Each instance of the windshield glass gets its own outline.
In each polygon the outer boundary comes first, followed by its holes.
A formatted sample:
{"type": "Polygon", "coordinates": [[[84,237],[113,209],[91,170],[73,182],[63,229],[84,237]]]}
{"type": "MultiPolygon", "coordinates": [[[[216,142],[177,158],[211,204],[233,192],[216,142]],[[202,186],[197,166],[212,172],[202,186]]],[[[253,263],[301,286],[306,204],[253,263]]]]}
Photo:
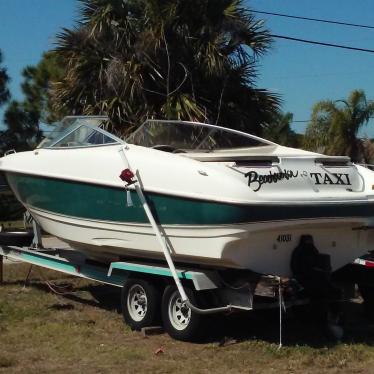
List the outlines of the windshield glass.
{"type": "Polygon", "coordinates": [[[163,121],[149,120],[126,139],[126,142],[137,145],[154,148],[166,148],[179,149],[185,151],[193,151],[206,152],[223,149],[242,148],[254,147],[272,145],[272,143],[254,136],[238,131],[211,125],[190,122],[176,121],[163,121]]]}
{"type": "Polygon", "coordinates": [[[116,143],[117,141],[114,136],[113,136],[100,130],[108,128],[108,119],[105,117],[70,117],[65,117],[56,127],[40,144],[37,148],[44,148],[79,147],[100,145],[116,143]]]}

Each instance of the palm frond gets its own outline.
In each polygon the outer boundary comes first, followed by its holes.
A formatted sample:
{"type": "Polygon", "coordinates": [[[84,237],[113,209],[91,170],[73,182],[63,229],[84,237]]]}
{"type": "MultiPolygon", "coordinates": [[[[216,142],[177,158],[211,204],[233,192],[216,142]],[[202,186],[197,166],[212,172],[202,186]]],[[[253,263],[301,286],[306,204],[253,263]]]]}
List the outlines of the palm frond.
{"type": "Polygon", "coordinates": [[[120,0],[81,0],[80,18],[75,28],[62,30],[57,37],[56,51],[66,62],[67,69],[64,78],[54,85],[53,97],[55,108],[70,108],[71,112],[92,114],[107,113],[118,128],[128,128],[148,117],[192,119],[214,122],[218,119],[220,123],[233,127],[261,132],[260,124],[271,120],[271,116],[277,111],[280,103],[279,97],[265,90],[255,88],[257,73],[256,58],[266,52],[272,43],[263,22],[256,19],[241,0],[120,0]]]}

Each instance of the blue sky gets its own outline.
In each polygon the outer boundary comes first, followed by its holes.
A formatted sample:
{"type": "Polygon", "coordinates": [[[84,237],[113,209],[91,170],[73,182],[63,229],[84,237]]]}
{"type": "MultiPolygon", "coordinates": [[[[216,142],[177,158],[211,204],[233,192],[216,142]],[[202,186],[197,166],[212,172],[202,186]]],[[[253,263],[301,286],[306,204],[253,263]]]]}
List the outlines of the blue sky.
{"type": "MultiPolygon", "coordinates": [[[[1,17],[0,28],[0,49],[2,50],[4,59],[3,64],[8,69],[8,74],[11,78],[11,82],[10,86],[13,99],[22,99],[22,93],[20,87],[22,80],[21,72],[25,66],[37,64],[41,57],[43,52],[53,48],[56,33],[63,27],[70,27],[73,25],[78,13],[77,0],[0,0],[0,13],[1,17]]],[[[0,127],[3,115],[3,110],[0,110],[0,127]]]]}
{"type": "MultiPolygon", "coordinates": [[[[314,103],[320,100],[327,99],[337,100],[346,97],[354,89],[363,89],[369,99],[374,99],[374,54],[362,52],[351,51],[312,45],[276,39],[272,51],[263,58],[259,71],[261,74],[258,85],[282,94],[284,110],[294,113],[294,120],[306,120],[310,117],[311,109],[314,103]]],[[[297,0],[250,0],[249,5],[255,10],[288,14],[313,18],[320,18],[374,26],[374,1],[364,0],[355,2],[350,0],[331,0],[325,1],[297,0]]],[[[374,49],[374,29],[362,29],[270,16],[260,15],[266,20],[267,27],[275,34],[370,49],[374,49]]],[[[374,124],[372,120],[363,133],[374,136],[374,124]]],[[[305,124],[295,124],[294,128],[300,132],[305,128],[305,124]]]]}
{"type": "MultiPolygon", "coordinates": [[[[314,102],[324,99],[343,99],[354,89],[363,89],[369,99],[374,99],[374,76],[373,72],[374,54],[342,50],[275,39],[273,49],[260,60],[258,87],[267,88],[281,95],[283,99],[283,110],[293,112],[295,121],[308,119],[314,102]]],[[[0,47],[4,55],[4,63],[12,80],[10,88],[14,99],[21,99],[20,82],[22,81],[21,72],[24,67],[38,62],[43,52],[53,47],[56,33],[63,27],[71,27],[77,17],[78,4],[76,0],[0,0],[0,47]]],[[[374,2],[369,0],[357,2],[346,0],[311,1],[307,0],[246,0],[251,9],[317,18],[322,18],[363,24],[374,25],[374,2]]],[[[353,28],[263,15],[257,16],[266,20],[266,26],[275,34],[290,36],[363,48],[374,49],[374,30],[353,28]]],[[[374,121],[362,132],[374,137],[374,121]]],[[[293,124],[295,130],[302,132],[306,125],[302,123],[293,124]]]]}

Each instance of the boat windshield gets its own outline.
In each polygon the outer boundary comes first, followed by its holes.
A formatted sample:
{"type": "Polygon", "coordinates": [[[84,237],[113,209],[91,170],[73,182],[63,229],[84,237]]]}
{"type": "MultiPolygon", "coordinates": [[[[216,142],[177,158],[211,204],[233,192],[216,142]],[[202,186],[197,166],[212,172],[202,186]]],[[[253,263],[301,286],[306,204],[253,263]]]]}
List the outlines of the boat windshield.
{"type": "Polygon", "coordinates": [[[275,144],[265,140],[249,134],[238,131],[217,126],[193,122],[177,121],[168,121],[148,120],[139,128],[126,139],[127,143],[148,147],[170,151],[180,150],[186,152],[210,152],[218,150],[255,147],[273,145],[275,144]]]}
{"type": "Polygon", "coordinates": [[[107,129],[108,123],[107,117],[99,116],[95,117],[85,116],[69,116],[64,118],[48,136],[39,144],[38,148],[62,148],[85,147],[118,143],[118,139],[110,134],[102,130],[107,129]]]}

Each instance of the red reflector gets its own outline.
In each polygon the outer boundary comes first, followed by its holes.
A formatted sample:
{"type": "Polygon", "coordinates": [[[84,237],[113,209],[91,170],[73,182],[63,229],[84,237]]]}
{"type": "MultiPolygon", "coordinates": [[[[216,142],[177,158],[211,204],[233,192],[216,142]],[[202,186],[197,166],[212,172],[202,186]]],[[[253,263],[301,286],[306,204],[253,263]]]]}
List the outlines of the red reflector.
{"type": "Polygon", "coordinates": [[[134,178],[134,174],[129,168],[125,169],[121,172],[120,176],[119,176],[121,180],[127,182],[129,184],[134,183],[134,181],[132,179],[134,178]]]}
{"type": "Polygon", "coordinates": [[[372,261],[365,261],[365,266],[370,268],[374,268],[374,262],[372,261]]]}

